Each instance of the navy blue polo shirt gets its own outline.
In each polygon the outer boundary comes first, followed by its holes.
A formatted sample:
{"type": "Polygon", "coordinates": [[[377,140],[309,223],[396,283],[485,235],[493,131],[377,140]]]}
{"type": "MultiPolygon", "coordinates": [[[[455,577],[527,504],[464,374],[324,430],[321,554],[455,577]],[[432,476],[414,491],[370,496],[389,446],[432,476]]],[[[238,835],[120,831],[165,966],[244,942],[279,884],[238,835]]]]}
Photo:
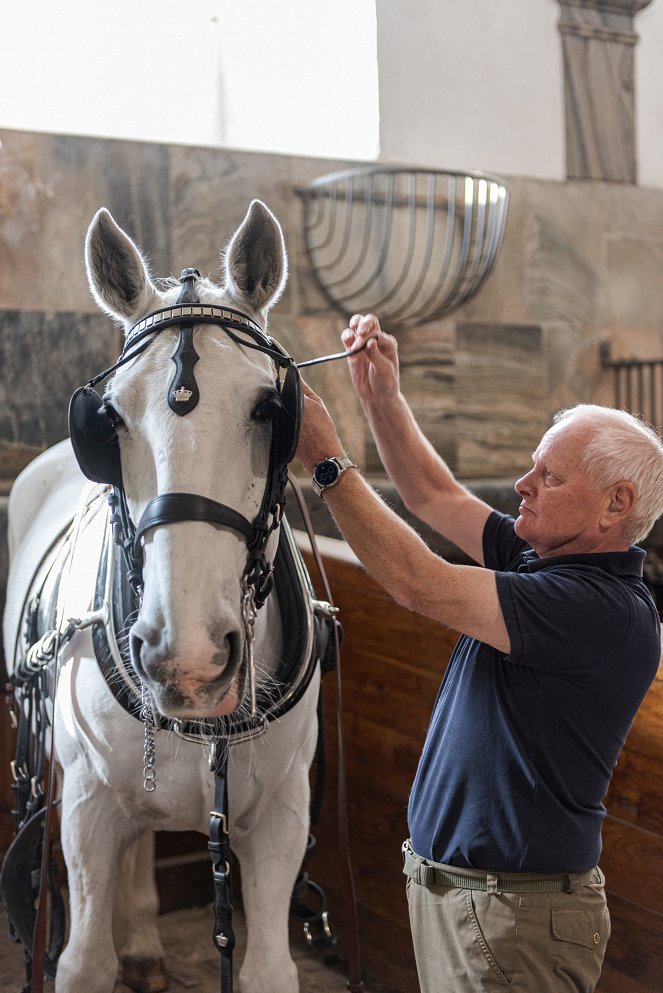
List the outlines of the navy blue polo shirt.
{"type": "Polygon", "coordinates": [[[570,555],[542,559],[514,533],[514,519],[493,511],[484,530],[485,567],[496,571],[497,591],[512,646],[508,655],[467,636],[459,637],[439,691],[409,801],[408,819],[413,848],[419,855],[456,866],[515,872],[582,872],[598,864],[601,848],[601,827],[606,813],[603,802],[615,764],[635,715],[656,674],[661,654],[661,634],[658,613],[641,576],[645,552],[635,545],[625,552],[570,555]]]}

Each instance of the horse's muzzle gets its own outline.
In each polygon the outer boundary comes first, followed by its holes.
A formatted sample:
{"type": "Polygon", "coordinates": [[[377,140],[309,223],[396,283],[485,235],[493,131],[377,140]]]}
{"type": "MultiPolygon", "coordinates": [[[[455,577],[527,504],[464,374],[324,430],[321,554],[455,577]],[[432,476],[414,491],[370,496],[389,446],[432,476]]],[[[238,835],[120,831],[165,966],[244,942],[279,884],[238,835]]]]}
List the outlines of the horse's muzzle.
{"type": "Polygon", "coordinates": [[[135,625],[129,639],[132,664],[140,679],[146,683],[160,712],[169,717],[199,718],[225,715],[233,712],[239,705],[242,692],[241,666],[243,654],[240,635],[231,631],[219,643],[206,640],[205,646],[199,644],[186,653],[170,648],[161,641],[154,645],[140,637],[135,625]]]}

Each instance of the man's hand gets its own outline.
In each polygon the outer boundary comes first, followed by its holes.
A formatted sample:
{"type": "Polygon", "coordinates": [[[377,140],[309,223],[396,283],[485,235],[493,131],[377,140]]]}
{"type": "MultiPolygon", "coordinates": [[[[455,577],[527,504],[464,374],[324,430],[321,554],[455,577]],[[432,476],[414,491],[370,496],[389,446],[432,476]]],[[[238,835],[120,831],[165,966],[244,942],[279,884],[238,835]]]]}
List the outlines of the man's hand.
{"type": "Polygon", "coordinates": [[[378,319],[374,315],[353,315],[348,328],[342,334],[342,341],[347,351],[359,353],[349,359],[349,366],[354,387],[360,400],[365,407],[382,403],[397,396],[399,392],[398,352],[396,338],[381,331],[378,319]]]}
{"type": "Polygon", "coordinates": [[[304,397],[302,425],[297,450],[297,456],[308,471],[312,472],[319,461],[330,456],[343,456],[345,453],[330,415],[324,403],[318,395],[302,380],[302,388],[304,397]]]}

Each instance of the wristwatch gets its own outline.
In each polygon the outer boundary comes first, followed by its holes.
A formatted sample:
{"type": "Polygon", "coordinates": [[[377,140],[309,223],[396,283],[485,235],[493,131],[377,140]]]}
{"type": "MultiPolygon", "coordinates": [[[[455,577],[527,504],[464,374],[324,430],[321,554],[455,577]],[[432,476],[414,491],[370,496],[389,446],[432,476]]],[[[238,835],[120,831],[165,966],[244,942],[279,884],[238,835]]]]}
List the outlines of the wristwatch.
{"type": "Polygon", "coordinates": [[[324,459],[318,463],[315,467],[312,479],[312,488],[317,495],[322,498],[323,492],[327,489],[336,485],[344,472],[351,468],[358,468],[347,456],[340,457],[332,456],[324,459]]]}

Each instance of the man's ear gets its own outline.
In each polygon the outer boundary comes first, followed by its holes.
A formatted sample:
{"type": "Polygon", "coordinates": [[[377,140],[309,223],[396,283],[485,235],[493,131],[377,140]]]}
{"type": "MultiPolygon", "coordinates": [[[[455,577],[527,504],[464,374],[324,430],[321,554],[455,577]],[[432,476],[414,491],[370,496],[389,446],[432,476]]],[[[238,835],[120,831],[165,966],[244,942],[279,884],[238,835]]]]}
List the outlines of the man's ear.
{"type": "Polygon", "coordinates": [[[619,524],[623,524],[630,515],[635,505],[638,496],[636,485],[629,481],[620,481],[612,486],[608,493],[608,497],[600,523],[607,529],[619,524]]]}

